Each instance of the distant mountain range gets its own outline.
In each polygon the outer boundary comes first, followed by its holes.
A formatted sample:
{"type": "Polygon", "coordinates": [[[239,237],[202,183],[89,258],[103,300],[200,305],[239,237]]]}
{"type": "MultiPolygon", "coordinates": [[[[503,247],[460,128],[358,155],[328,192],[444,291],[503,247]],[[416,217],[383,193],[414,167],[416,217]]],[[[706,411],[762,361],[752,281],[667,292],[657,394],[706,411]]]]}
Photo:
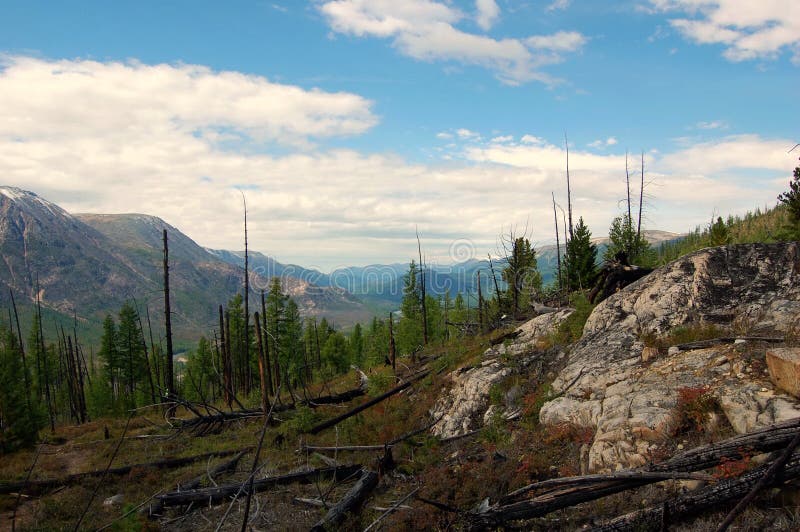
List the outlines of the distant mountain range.
{"type": "MultiPolygon", "coordinates": [[[[116,314],[125,301],[134,300],[143,312],[146,305],[149,309],[154,327],[163,330],[162,251],[162,230],[167,229],[170,255],[170,281],[174,334],[179,342],[192,343],[203,333],[210,334],[217,322],[217,306],[243,290],[244,269],[206,250],[160,218],[139,214],[71,214],[33,193],[12,187],[0,187],[0,286],[0,305],[10,308],[10,292],[14,293],[17,305],[23,315],[23,328],[27,329],[36,297],[37,278],[43,307],[49,313],[45,324],[51,327],[51,319],[71,326],[73,315],[86,336],[96,337],[99,325],[107,313],[116,314]]],[[[373,314],[363,303],[344,290],[315,286],[299,278],[283,276],[282,283],[285,291],[294,298],[305,316],[326,316],[341,326],[368,320],[373,314]]],[[[255,274],[250,279],[256,295],[258,288],[268,288],[269,278],[255,274]]]]}
{"type": "MultiPolygon", "coordinates": [[[[33,193],[13,187],[0,187],[0,286],[0,306],[9,307],[12,291],[22,316],[23,328],[27,330],[35,301],[37,281],[46,318],[45,324],[50,330],[57,323],[79,327],[83,336],[95,341],[99,336],[100,324],[107,313],[116,314],[125,301],[134,300],[141,310],[149,309],[155,330],[163,330],[162,253],[162,230],[168,231],[174,333],[178,342],[188,346],[202,334],[210,334],[217,324],[217,308],[243,289],[244,251],[213,250],[202,247],[160,218],[142,214],[72,214],[33,193]]],[[[346,327],[397,308],[402,298],[404,278],[408,271],[408,263],[379,264],[340,268],[328,274],[293,264],[283,264],[257,251],[249,251],[254,306],[259,290],[268,288],[271,277],[279,277],[285,292],[295,299],[303,315],[325,317],[337,325],[346,327]]],[[[479,273],[482,291],[487,295],[496,291],[488,260],[471,260],[451,265],[428,265],[425,276],[429,294],[442,297],[448,290],[453,298],[459,292],[471,294],[471,304],[475,303],[479,273]]],[[[537,249],[538,265],[545,284],[553,280],[556,270],[556,246],[545,246],[537,249]]],[[[646,231],[645,236],[654,243],[677,238],[676,234],[659,231],[646,231]]],[[[500,289],[505,289],[500,273],[505,261],[499,258],[493,264],[500,289]]],[[[594,239],[603,252],[607,240],[594,239]]]]}

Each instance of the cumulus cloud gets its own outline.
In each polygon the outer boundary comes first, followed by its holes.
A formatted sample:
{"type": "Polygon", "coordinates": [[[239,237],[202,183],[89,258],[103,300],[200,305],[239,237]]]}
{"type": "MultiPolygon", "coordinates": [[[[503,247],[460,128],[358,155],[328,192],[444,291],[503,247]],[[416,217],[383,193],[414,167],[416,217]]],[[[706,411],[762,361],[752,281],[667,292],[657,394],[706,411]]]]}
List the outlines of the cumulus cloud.
{"type": "Polygon", "coordinates": [[[670,24],[686,37],[699,44],[725,44],[724,56],[731,61],[739,61],[757,59],[774,59],[787,49],[793,53],[793,61],[800,62],[800,3],[781,0],[762,0],[755,2],[748,0],[649,0],[656,12],[679,13],[687,16],[670,19],[670,24]]]}
{"type": "MultiPolygon", "coordinates": [[[[478,66],[492,70],[501,81],[512,85],[535,81],[554,84],[557,80],[540,70],[545,66],[563,61],[563,54],[578,51],[585,43],[587,39],[577,32],[558,32],[554,35],[532,36],[524,39],[514,38],[495,38],[458,29],[456,25],[468,17],[450,4],[429,0],[334,0],[323,2],[319,8],[334,32],[362,37],[389,38],[401,53],[415,59],[427,61],[453,61],[461,64],[478,66]]],[[[476,21],[481,28],[488,30],[499,14],[499,8],[493,0],[479,0],[475,3],[478,10],[476,21]]]]}
{"type": "Polygon", "coordinates": [[[215,72],[203,66],[191,65],[146,65],[132,61],[128,63],[60,60],[54,61],[19,56],[2,58],[0,68],[0,134],[25,138],[56,137],[74,139],[101,134],[114,137],[135,135],[143,140],[150,134],[189,133],[212,136],[225,133],[228,137],[293,144],[307,142],[311,139],[360,134],[377,123],[369,100],[353,93],[334,93],[271,82],[265,78],[234,72],[215,72]]]}
{"type": "MultiPolygon", "coordinates": [[[[536,135],[486,134],[464,128],[446,131],[455,143],[437,160],[423,164],[387,154],[315,147],[299,150],[291,143],[278,155],[240,145],[252,134],[279,141],[281,132],[308,139],[359,133],[375,121],[367,101],[354,94],[334,94],[274,84],[260,78],[231,73],[216,73],[199,67],[37,60],[13,57],[0,73],[0,174],[4,184],[32,190],[74,212],[142,212],[160,216],[205,246],[241,250],[241,198],[236,187],[247,190],[250,248],[301,264],[329,268],[343,264],[402,261],[415,254],[414,226],[418,224],[430,257],[447,259],[451,241],[465,237],[475,242],[479,255],[493,250],[500,226],[529,221],[534,243],[549,242],[552,219],[549,191],[564,199],[564,149],[536,135]],[[308,96],[307,104],[293,102],[279,113],[257,108],[259,102],[287,89],[300,100],[308,96]],[[316,102],[330,98],[330,107],[316,102]],[[252,109],[256,117],[238,110],[252,109]]],[[[774,198],[785,186],[785,180],[796,159],[786,151],[790,141],[749,136],[728,137],[646,158],[647,172],[663,185],[653,192],[659,211],[650,217],[653,228],[683,231],[706,221],[709,212],[738,212],[774,198]],[[738,180],[740,171],[755,167],[768,180],[738,180]]],[[[584,217],[596,235],[604,235],[624,190],[624,153],[595,154],[575,149],[569,153],[575,211],[584,217]]]]}
{"type": "Polygon", "coordinates": [[[617,145],[618,141],[615,137],[609,137],[605,140],[599,139],[594,141],[588,144],[589,147],[596,149],[617,145]]]}
{"type": "Polygon", "coordinates": [[[488,31],[494,24],[500,16],[500,9],[495,0],[476,0],[476,8],[477,12],[476,17],[476,22],[481,29],[488,31]]]}

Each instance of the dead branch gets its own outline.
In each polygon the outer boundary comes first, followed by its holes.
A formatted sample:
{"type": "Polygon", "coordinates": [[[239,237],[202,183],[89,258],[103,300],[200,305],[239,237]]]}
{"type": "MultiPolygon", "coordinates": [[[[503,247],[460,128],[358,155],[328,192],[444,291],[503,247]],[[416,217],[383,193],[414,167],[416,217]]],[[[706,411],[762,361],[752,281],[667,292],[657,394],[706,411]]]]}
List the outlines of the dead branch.
{"type": "Polygon", "coordinates": [[[710,339],[680,344],[673,346],[681,350],[688,350],[701,349],[722,344],[734,343],[738,340],[749,341],[755,341],[773,343],[781,343],[786,340],[782,337],[771,337],[749,336],[740,336],[738,337],[721,337],[710,339]]]}
{"type": "MultiPolygon", "coordinates": [[[[210,480],[215,475],[235,469],[239,461],[246,453],[246,451],[241,451],[235,455],[232,459],[222,463],[206,473],[202,474],[187,482],[178,485],[178,491],[192,490],[198,488],[207,475],[210,480]]],[[[148,517],[153,518],[158,517],[163,510],[163,506],[161,500],[155,500],[148,508],[148,517]]]]}
{"type": "MultiPolygon", "coordinates": [[[[296,483],[310,483],[320,477],[342,480],[362,470],[360,465],[349,465],[344,466],[321,468],[254,480],[252,484],[253,494],[275,486],[296,483]]],[[[242,488],[242,483],[238,482],[209,488],[170,492],[156,497],[166,507],[187,505],[192,503],[215,504],[221,502],[237,493],[242,488]]],[[[249,482],[249,477],[245,482],[249,482]]]]}
{"type": "Polygon", "coordinates": [[[428,375],[430,371],[425,371],[384,393],[379,396],[372,399],[334,418],[325,421],[316,425],[307,432],[311,434],[316,434],[328,428],[332,427],[345,420],[371,407],[396,394],[409,387],[412,383],[421,379],[428,375]]]}
{"type": "Polygon", "coordinates": [[[89,478],[99,477],[105,474],[118,476],[128,474],[132,469],[141,468],[170,469],[184,466],[194,462],[212,457],[226,456],[249,450],[249,448],[235,450],[211,452],[192,456],[166,459],[152,462],[136,464],[104,470],[97,470],[69,475],[65,477],[53,479],[33,480],[29,481],[26,487],[24,482],[17,482],[0,484],[0,494],[6,494],[18,491],[24,487],[27,495],[41,494],[49,490],[62,486],[72,485],[89,478]]]}
{"type": "Polygon", "coordinates": [[[326,515],[312,527],[311,532],[322,532],[333,528],[342,521],[343,521],[347,514],[358,509],[378,484],[378,474],[372,471],[362,469],[360,477],[357,482],[337,504],[330,508],[326,515]]]}
{"type": "Polygon", "coordinates": [[[785,448],[797,435],[800,428],[800,417],[780,424],[687,451],[659,464],[652,464],[644,468],[616,473],[632,476],[626,479],[602,480],[589,484],[568,486],[548,492],[522,502],[509,502],[530,490],[524,488],[503,498],[500,503],[480,512],[473,512],[469,518],[472,528],[482,528],[520,519],[526,519],[543,516],[554,511],[663,480],[644,476],[635,477],[633,473],[656,472],[684,472],[699,471],[718,465],[724,460],[736,460],[744,457],[785,448]]]}
{"type": "MultiPolygon", "coordinates": [[[[638,530],[654,528],[659,530],[666,514],[672,523],[682,520],[714,507],[743,497],[752,490],[772,466],[772,464],[765,464],[737,478],[723,480],[715,485],[683,495],[662,504],[627,514],[607,522],[596,528],[595,531],[611,531],[638,530]]],[[[794,479],[800,476],[800,455],[795,454],[785,466],[781,476],[770,478],[763,487],[782,485],[785,481],[794,479]]]]}

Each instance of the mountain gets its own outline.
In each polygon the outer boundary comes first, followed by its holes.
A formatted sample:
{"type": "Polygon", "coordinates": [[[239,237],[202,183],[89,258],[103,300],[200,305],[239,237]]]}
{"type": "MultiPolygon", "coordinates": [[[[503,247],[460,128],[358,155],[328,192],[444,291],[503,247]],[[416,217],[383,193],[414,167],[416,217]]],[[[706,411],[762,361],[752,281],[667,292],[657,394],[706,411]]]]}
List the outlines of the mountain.
{"type": "MultiPolygon", "coordinates": [[[[0,304],[7,306],[11,289],[24,316],[28,319],[34,302],[37,274],[43,307],[65,321],[74,315],[90,336],[97,335],[97,327],[107,313],[115,314],[126,300],[134,299],[141,309],[146,305],[159,331],[163,315],[162,277],[163,273],[162,230],[167,229],[170,255],[170,282],[174,334],[177,341],[188,343],[211,331],[217,323],[217,307],[242,290],[243,270],[206,250],[160,218],[139,214],[71,214],[33,193],[12,187],[0,187],[0,249],[3,259],[0,265],[0,283],[6,287],[0,295],[0,304]]],[[[342,290],[316,286],[302,279],[282,276],[283,289],[296,300],[303,316],[327,316],[341,326],[371,318],[371,312],[356,298],[342,290]]],[[[253,274],[251,278],[253,310],[259,289],[268,289],[269,277],[253,274]]]]}
{"type": "MultiPolygon", "coordinates": [[[[335,288],[356,296],[377,313],[381,313],[396,310],[402,300],[404,279],[409,267],[409,263],[377,264],[339,268],[328,274],[293,264],[283,264],[268,256],[257,252],[249,252],[250,266],[253,271],[267,277],[298,278],[318,286],[335,288]]],[[[491,274],[491,268],[488,260],[471,259],[467,261],[447,265],[441,264],[429,264],[426,270],[427,292],[435,297],[443,296],[448,290],[453,298],[459,292],[471,295],[470,304],[476,304],[478,275],[480,271],[481,288],[484,294],[494,293],[495,287],[491,274]]],[[[545,285],[554,281],[557,269],[557,246],[551,245],[536,248],[538,269],[545,285]]],[[[679,234],[657,230],[643,230],[644,237],[653,245],[680,238],[679,234]]],[[[210,253],[234,265],[244,266],[244,251],[208,250],[210,253]]],[[[498,286],[502,291],[506,287],[501,275],[506,262],[502,257],[492,260],[498,286]]],[[[609,242],[608,236],[592,239],[598,247],[598,260],[600,260],[609,242]]],[[[562,245],[561,254],[565,253],[562,245]]]]}

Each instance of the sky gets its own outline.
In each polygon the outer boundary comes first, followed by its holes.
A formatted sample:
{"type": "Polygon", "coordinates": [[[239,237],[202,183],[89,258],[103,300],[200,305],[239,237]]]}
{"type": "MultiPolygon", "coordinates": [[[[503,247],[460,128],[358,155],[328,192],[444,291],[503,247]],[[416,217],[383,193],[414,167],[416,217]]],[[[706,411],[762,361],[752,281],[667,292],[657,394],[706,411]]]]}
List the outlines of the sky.
{"type": "Polygon", "coordinates": [[[4,0],[0,5],[0,184],[31,190],[74,213],[148,213],[164,219],[205,247],[243,249],[243,195],[247,203],[250,248],[289,262],[328,271],[339,266],[405,262],[415,255],[417,228],[429,261],[444,263],[497,253],[498,236],[515,230],[539,246],[554,243],[553,200],[566,209],[566,149],[567,142],[574,218],[582,216],[595,236],[606,235],[612,219],[623,211],[626,194],[626,152],[634,197],[638,197],[644,160],[644,227],[682,233],[722,216],[776,204],[776,196],[787,188],[799,151],[787,153],[800,139],[796,125],[800,107],[800,2],[789,0],[518,0],[336,0],[61,2],[4,0]]]}

